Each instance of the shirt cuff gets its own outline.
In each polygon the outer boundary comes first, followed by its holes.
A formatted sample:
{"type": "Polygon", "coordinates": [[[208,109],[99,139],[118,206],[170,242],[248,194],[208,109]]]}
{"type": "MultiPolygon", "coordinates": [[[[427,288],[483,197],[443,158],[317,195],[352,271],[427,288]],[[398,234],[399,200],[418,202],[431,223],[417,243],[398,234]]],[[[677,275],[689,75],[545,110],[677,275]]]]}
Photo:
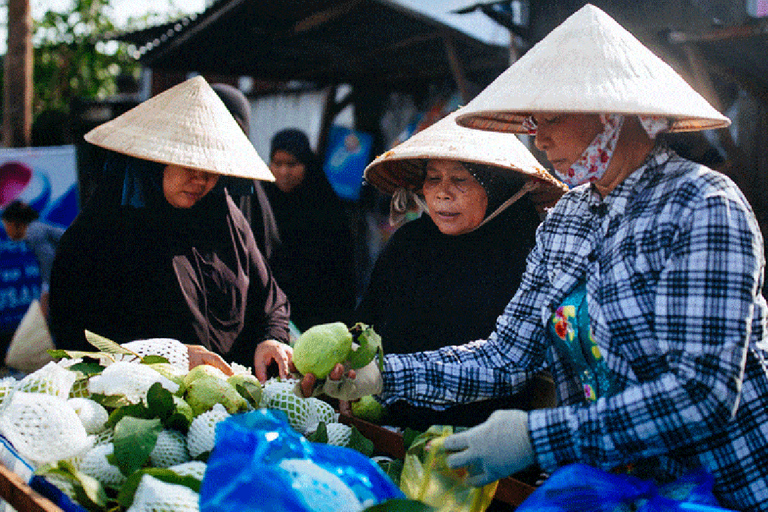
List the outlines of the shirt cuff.
{"type": "Polygon", "coordinates": [[[552,472],[562,465],[580,461],[578,445],[572,438],[575,429],[571,429],[570,420],[572,415],[569,407],[556,407],[558,408],[541,409],[529,411],[529,433],[537,463],[541,469],[547,472],[552,472]]]}

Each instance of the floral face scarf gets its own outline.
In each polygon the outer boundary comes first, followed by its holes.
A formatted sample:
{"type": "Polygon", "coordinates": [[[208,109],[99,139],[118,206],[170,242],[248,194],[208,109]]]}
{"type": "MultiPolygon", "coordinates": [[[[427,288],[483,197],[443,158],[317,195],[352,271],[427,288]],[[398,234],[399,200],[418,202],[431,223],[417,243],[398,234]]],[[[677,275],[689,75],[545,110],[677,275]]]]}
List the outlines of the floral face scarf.
{"type": "MultiPolygon", "coordinates": [[[[559,178],[571,188],[585,183],[598,181],[602,177],[611,161],[625,117],[619,114],[600,114],[600,119],[603,124],[603,131],[597,135],[584,151],[578,160],[564,173],[555,171],[559,178]]],[[[657,134],[669,127],[668,119],[651,116],[637,116],[645,130],[651,138],[655,138],[657,134]]],[[[530,135],[536,135],[536,124],[531,116],[522,123],[530,135]]]]}

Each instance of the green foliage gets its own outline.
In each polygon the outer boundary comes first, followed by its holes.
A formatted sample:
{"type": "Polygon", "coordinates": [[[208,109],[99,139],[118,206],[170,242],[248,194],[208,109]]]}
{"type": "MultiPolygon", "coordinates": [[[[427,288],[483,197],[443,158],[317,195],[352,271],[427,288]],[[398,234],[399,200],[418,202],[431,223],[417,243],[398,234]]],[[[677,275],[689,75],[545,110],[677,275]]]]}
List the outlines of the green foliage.
{"type": "Polygon", "coordinates": [[[77,501],[89,509],[102,509],[108,506],[109,499],[105,490],[101,484],[96,479],[77,470],[70,461],[63,460],[51,465],[47,465],[38,469],[37,474],[44,476],[56,476],[64,479],[72,483],[75,487],[75,493],[77,497],[77,501]]]}
{"type": "Polygon", "coordinates": [[[131,506],[138,486],[143,476],[148,475],[168,483],[178,485],[183,485],[198,493],[200,490],[201,481],[194,477],[190,476],[182,476],[169,469],[163,468],[143,468],[130,475],[126,483],[122,485],[118,495],[118,501],[123,507],[127,508],[131,506]]]}
{"type": "MultiPolygon", "coordinates": [[[[351,428],[351,437],[346,447],[356,450],[366,456],[371,457],[373,454],[375,448],[373,442],[361,434],[357,428],[353,426],[351,428]]],[[[326,422],[320,422],[316,430],[311,434],[305,437],[311,442],[327,444],[329,439],[326,422]]]]}
{"type": "Polygon", "coordinates": [[[34,68],[33,75],[34,89],[33,116],[47,110],[68,111],[71,100],[77,97],[90,98],[103,97],[114,94],[117,75],[121,73],[138,74],[139,65],[129,54],[129,49],[126,44],[108,43],[101,40],[106,34],[115,32],[117,28],[112,20],[112,14],[109,0],[73,0],[71,9],[61,11],[49,10],[33,23],[34,68]]]}
{"type": "Polygon", "coordinates": [[[129,476],[135,471],[141,468],[147,461],[156,444],[158,435],[163,429],[160,419],[144,419],[127,416],[121,419],[115,427],[114,440],[114,456],[118,467],[124,475],[129,476]]]}
{"type": "Polygon", "coordinates": [[[348,355],[347,360],[351,368],[357,369],[367,365],[378,353],[379,359],[379,369],[383,372],[383,350],[381,337],[374,331],[373,327],[362,323],[356,323],[350,330],[354,337],[355,342],[360,346],[348,355]]]}
{"type": "Polygon", "coordinates": [[[75,98],[103,98],[117,93],[116,80],[120,73],[138,77],[140,66],[132,54],[130,44],[109,40],[110,35],[144,28],[179,18],[183,13],[175,7],[164,13],[151,11],[140,17],[129,18],[121,27],[116,24],[116,12],[110,0],[70,0],[69,8],[59,10],[49,9],[38,19],[33,20],[34,67],[33,74],[34,89],[33,104],[33,117],[45,111],[69,111],[70,102],[75,98]]]}
{"type": "Polygon", "coordinates": [[[415,500],[407,499],[391,499],[365,509],[364,512],[434,512],[436,509],[428,505],[415,500]]]}

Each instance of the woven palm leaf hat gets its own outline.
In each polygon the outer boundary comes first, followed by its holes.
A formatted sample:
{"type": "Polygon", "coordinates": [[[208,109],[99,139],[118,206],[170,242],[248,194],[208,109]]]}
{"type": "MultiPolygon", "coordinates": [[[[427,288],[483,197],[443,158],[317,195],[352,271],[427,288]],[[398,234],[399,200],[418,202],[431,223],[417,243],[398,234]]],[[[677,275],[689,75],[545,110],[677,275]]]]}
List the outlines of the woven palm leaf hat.
{"type": "Polygon", "coordinates": [[[269,181],[274,181],[274,177],[265,162],[260,158],[252,144],[220,98],[202,76],[196,76],[145,101],[116,118],[94,128],[85,135],[85,140],[97,146],[140,159],[166,164],[177,165],[221,175],[269,181]]]}
{"type": "Polygon", "coordinates": [[[526,131],[522,123],[530,114],[538,112],[601,113],[659,116],[670,120],[669,131],[693,131],[727,127],[731,121],[718,112],[675,71],[606,13],[588,3],[553,30],[467,104],[457,122],[468,127],[487,130],[522,133],[526,131]]]}
{"type": "Polygon", "coordinates": [[[547,172],[544,168],[514,134],[486,132],[466,128],[458,125],[455,120],[465,109],[460,108],[427,128],[413,135],[408,139],[378,157],[365,168],[364,179],[383,192],[391,195],[398,189],[402,188],[411,191],[417,191],[421,189],[424,179],[424,171],[425,161],[431,159],[453,160],[491,166],[502,172],[515,173],[525,180],[537,177],[544,186],[563,191],[567,190],[566,186],[547,172]]]}

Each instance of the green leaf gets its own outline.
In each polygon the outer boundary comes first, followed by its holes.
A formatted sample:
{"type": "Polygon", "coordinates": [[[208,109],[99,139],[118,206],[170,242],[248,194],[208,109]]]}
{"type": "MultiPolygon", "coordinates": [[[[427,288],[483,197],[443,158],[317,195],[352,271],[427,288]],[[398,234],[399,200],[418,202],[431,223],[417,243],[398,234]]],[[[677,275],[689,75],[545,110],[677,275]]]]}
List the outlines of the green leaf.
{"type": "Polygon", "coordinates": [[[87,341],[93,346],[102,352],[110,354],[120,354],[133,355],[140,358],[136,353],[123,347],[117,343],[105,337],[99,335],[85,329],[85,336],[87,341]]]}
{"type": "Polygon", "coordinates": [[[114,409],[132,405],[131,404],[124,395],[114,395],[92,394],[90,398],[103,406],[108,409],[114,409]]]}
{"type": "Polygon", "coordinates": [[[74,358],[69,355],[69,351],[60,349],[48,349],[47,352],[53,359],[61,359],[74,358]]]}
{"type": "Polygon", "coordinates": [[[147,407],[153,416],[164,420],[168,418],[174,413],[176,408],[172,393],[163,387],[159,382],[155,382],[147,391],[147,407]]]}
{"type": "Polygon", "coordinates": [[[142,404],[130,404],[122,406],[115,409],[110,415],[107,422],[107,426],[112,427],[116,426],[119,421],[126,417],[132,417],[146,419],[150,419],[154,418],[151,412],[142,404]]]}
{"type": "Polygon", "coordinates": [[[149,457],[156,444],[158,435],[163,429],[160,419],[144,419],[126,416],[116,424],[114,435],[114,452],[119,468],[124,475],[128,476],[143,466],[149,457]]]}
{"type": "Polygon", "coordinates": [[[249,381],[235,383],[235,388],[242,397],[255,409],[259,407],[260,400],[263,392],[261,386],[260,386],[249,381]]]}
{"type": "Polygon", "coordinates": [[[407,450],[411,445],[423,432],[416,430],[407,427],[403,433],[403,440],[404,448],[407,450]]]}
{"type": "Polygon", "coordinates": [[[85,362],[78,363],[68,367],[72,371],[77,371],[82,373],[88,376],[94,375],[101,374],[105,368],[100,364],[96,362],[85,362]]]}
{"type": "Polygon", "coordinates": [[[75,351],[65,350],[60,350],[48,350],[47,352],[55,359],[69,359],[88,358],[92,359],[97,360],[101,357],[106,357],[114,361],[114,359],[111,355],[100,352],[75,351]]]}
{"type": "Polygon", "coordinates": [[[187,433],[188,432],[191,421],[188,417],[183,414],[179,412],[175,412],[162,422],[165,428],[170,429],[177,430],[183,433],[187,433]]]}
{"type": "Polygon", "coordinates": [[[391,499],[370,507],[365,508],[363,512],[435,512],[437,509],[416,500],[396,498],[397,499],[391,499]]]}
{"type": "Polygon", "coordinates": [[[43,466],[36,471],[36,474],[43,476],[50,475],[57,475],[73,482],[75,486],[76,500],[81,504],[90,509],[94,508],[103,509],[106,507],[109,500],[106,491],[100,482],[94,478],[77,470],[70,462],[62,460],[54,465],[43,466]]]}
{"type": "Polygon", "coordinates": [[[121,487],[118,496],[118,503],[122,506],[126,508],[130,507],[133,502],[136,490],[141,480],[144,475],[149,475],[167,483],[186,486],[199,494],[201,481],[194,477],[190,476],[182,476],[169,469],[163,468],[144,468],[133,473],[121,487]]]}
{"type": "Polygon", "coordinates": [[[377,354],[379,355],[379,366],[381,371],[383,371],[383,352],[381,336],[376,333],[372,327],[362,323],[357,323],[349,330],[352,332],[356,342],[359,346],[351,351],[347,358],[347,361],[353,369],[362,368],[372,361],[377,354]]]}
{"type": "Polygon", "coordinates": [[[390,478],[394,482],[399,485],[400,478],[404,465],[404,461],[401,459],[391,459],[393,460],[380,461],[376,461],[381,468],[390,478]]]}
{"type": "Polygon", "coordinates": [[[349,442],[348,447],[356,450],[360,452],[369,457],[373,454],[374,450],[374,446],[373,442],[361,434],[356,427],[352,426],[352,430],[351,437],[349,442]]]}
{"type": "Polygon", "coordinates": [[[317,429],[311,434],[306,438],[311,442],[327,444],[328,440],[327,428],[326,423],[321,421],[318,425],[317,429]]]}
{"type": "Polygon", "coordinates": [[[168,364],[169,360],[167,358],[157,355],[147,355],[142,358],[142,363],[145,364],[149,364],[164,363],[168,364]]]}

